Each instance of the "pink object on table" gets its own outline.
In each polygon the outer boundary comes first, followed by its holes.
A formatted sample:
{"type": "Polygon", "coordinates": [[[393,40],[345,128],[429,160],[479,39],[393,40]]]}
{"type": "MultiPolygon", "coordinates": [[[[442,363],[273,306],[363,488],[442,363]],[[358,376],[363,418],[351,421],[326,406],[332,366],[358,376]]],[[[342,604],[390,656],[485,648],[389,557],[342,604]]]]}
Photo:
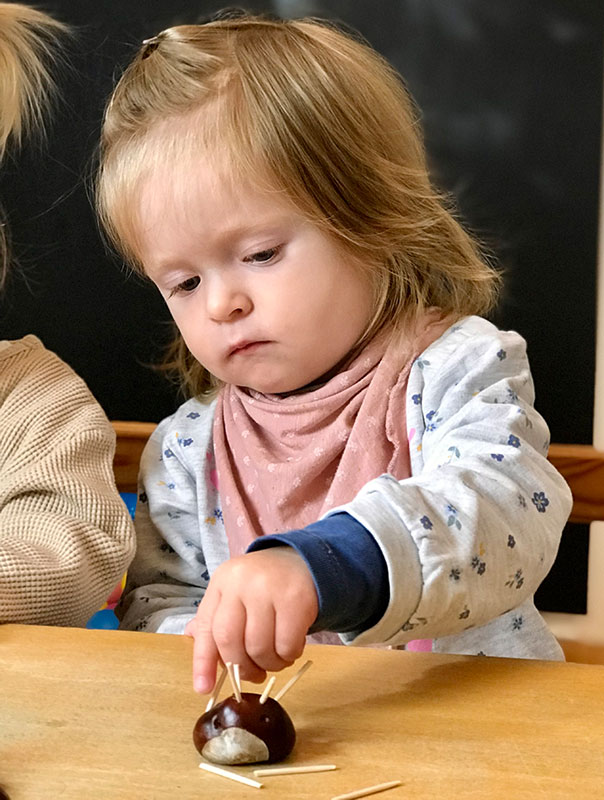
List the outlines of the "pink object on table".
{"type": "Polygon", "coordinates": [[[432,639],[418,639],[416,640],[412,640],[407,643],[405,647],[406,651],[425,652],[432,652],[432,639]]]}

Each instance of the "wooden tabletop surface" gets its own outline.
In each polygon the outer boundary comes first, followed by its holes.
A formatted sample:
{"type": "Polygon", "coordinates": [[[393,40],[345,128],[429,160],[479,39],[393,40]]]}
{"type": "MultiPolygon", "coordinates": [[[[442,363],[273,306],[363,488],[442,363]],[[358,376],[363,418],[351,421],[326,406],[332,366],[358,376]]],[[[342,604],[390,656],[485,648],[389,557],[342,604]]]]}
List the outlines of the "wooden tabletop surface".
{"type": "MultiPolygon", "coordinates": [[[[403,785],[377,796],[386,800],[451,798],[568,799],[604,797],[604,666],[535,662],[315,645],[306,649],[304,659],[312,657],[313,665],[281,701],[296,725],[298,742],[287,764],[335,763],[339,769],[328,773],[264,778],[260,791],[204,772],[197,767],[201,759],[192,745],[192,729],[206,702],[191,690],[191,639],[153,634],[1,625],[0,630],[0,784],[12,800],[214,800],[253,797],[320,800],[363,787],[398,779],[403,785]]],[[[303,660],[278,676],[273,695],[300,666],[303,660]]],[[[253,767],[238,767],[239,773],[251,776],[253,767]]]]}

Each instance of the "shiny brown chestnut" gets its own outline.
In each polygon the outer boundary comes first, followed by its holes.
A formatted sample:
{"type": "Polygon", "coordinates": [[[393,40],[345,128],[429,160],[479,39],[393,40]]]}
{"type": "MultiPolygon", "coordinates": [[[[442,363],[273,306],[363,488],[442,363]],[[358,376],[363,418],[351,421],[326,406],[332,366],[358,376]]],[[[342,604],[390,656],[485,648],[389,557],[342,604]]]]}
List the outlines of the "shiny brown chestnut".
{"type": "Polygon", "coordinates": [[[241,693],[241,702],[232,696],[215,705],[198,719],[193,730],[193,739],[196,748],[204,758],[215,763],[231,765],[264,762],[274,762],[285,758],[293,749],[296,736],[294,726],[288,714],[277,701],[269,697],[261,704],[260,695],[253,693],[241,693]]]}

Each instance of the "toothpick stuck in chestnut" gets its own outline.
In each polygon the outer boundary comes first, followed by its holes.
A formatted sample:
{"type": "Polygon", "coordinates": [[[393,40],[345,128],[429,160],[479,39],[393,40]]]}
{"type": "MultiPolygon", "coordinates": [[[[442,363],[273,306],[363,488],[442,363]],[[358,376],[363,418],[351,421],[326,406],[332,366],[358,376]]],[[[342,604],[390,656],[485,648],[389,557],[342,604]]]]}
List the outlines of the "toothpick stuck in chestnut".
{"type": "MultiPolygon", "coordinates": [[[[226,670],[231,678],[234,694],[219,703],[212,704],[197,721],[193,733],[194,745],[204,758],[214,763],[231,765],[281,761],[293,750],[296,737],[294,725],[288,714],[276,699],[268,696],[274,682],[274,677],[270,679],[262,694],[241,692],[238,680],[238,671],[232,664],[226,664],[226,670]]],[[[281,698],[308,668],[312,662],[307,662],[286,684],[276,696],[281,698]]]]}

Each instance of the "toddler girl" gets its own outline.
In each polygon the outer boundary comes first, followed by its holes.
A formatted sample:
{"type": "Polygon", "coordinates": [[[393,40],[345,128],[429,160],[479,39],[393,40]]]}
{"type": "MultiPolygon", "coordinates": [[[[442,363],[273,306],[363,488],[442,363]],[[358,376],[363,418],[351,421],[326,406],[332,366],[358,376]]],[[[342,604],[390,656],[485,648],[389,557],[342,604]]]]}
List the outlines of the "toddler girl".
{"type": "MultiPolygon", "coordinates": [[[[128,512],[116,489],[112,470],[115,436],[108,420],[82,380],[54,354],[48,351],[35,336],[29,335],[18,341],[0,341],[0,622],[82,626],[98,610],[122,575],[134,551],[134,533],[128,512]]],[[[19,4],[0,3],[0,159],[11,139],[17,144],[35,123],[40,123],[52,84],[47,68],[57,37],[65,27],[39,11],[19,4]]],[[[0,225],[0,283],[4,282],[8,261],[6,226],[0,225]]]]}
{"type": "Polygon", "coordinates": [[[562,652],[533,605],[533,593],[551,566],[572,499],[565,484],[546,459],[549,431],[533,407],[533,388],[523,340],[477,316],[491,309],[499,280],[429,182],[416,114],[397,74],[363,42],[317,20],[282,21],[244,15],[166,30],[145,42],[113,92],[104,121],[98,203],[104,227],[130,264],[157,284],[179,329],[172,356],[191,398],[157,428],[143,455],[137,520],[138,550],[121,610],[123,628],[193,634],[195,687],[202,692],[212,688],[218,659],[240,663],[243,676],[256,681],[300,656],[308,631],[327,641],[400,646],[421,637],[434,651],[558,659],[562,652]]]}

